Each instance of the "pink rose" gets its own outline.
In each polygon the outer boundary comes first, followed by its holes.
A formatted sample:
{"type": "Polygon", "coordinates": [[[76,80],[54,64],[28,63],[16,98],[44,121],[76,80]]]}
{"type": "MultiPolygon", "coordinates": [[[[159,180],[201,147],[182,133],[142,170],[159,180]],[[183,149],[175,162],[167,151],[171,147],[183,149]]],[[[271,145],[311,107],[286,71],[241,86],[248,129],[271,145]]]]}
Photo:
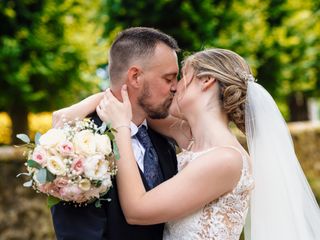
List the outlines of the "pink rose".
{"type": "Polygon", "coordinates": [[[77,158],[75,158],[72,163],[71,168],[74,172],[74,174],[81,175],[83,173],[84,169],[84,162],[83,158],[79,157],[77,158]]]}
{"type": "Polygon", "coordinates": [[[59,187],[57,186],[53,183],[44,183],[46,184],[42,184],[38,185],[39,192],[40,191],[44,193],[47,193],[55,197],[60,198],[61,198],[59,191],[60,191],[59,187]]]}
{"type": "Polygon", "coordinates": [[[67,179],[63,177],[59,177],[55,179],[54,182],[55,185],[60,188],[64,187],[68,185],[68,179],[67,179]]]}
{"type": "Polygon", "coordinates": [[[45,150],[42,148],[38,146],[34,149],[32,156],[32,159],[41,165],[42,167],[46,165],[46,159],[47,155],[45,150]]]}
{"type": "Polygon", "coordinates": [[[85,196],[88,200],[93,198],[96,197],[94,198],[99,198],[101,191],[101,189],[97,188],[93,188],[83,194],[85,195],[85,196]]]}
{"type": "Polygon", "coordinates": [[[64,187],[60,188],[60,190],[59,192],[62,198],[67,201],[77,201],[77,200],[82,198],[82,192],[80,188],[77,185],[73,184],[72,185],[68,185],[64,187]]]}
{"type": "Polygon", "coordinates": [[[82,203],[88,200],[83,194],[82,194],[75,196],[73,200],[74,201],[78,203],[82,203]]]}
{"type": "Polygon", "coordinates": [[[68,156],[72,154],[74,150],[74,148],[72,143],[68,141],[66,141],[58,145],[58,150],[61,154],[63,156],[68,156]]]}
{"type": "Polygon", "coordinates": [[[38,189],[39,191],[44,193],[48,193],[48,191],[50,183],[46,183],[44,184],[40,184],[38,185],[38,189]]]}

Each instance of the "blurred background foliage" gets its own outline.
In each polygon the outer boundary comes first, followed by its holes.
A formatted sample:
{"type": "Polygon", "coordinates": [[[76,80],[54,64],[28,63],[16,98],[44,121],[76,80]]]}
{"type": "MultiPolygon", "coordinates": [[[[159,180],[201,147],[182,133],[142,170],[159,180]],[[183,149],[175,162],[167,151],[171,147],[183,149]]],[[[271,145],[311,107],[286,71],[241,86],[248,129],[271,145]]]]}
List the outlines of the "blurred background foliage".
{"type": "Polygon", "coordinates": [[[202,0],[148,0],[140,1],[118,0],[48,0],[44,1],[34,0],[1,0],[0,5],[0,110],[8,113],[12,122],[12,136],[19,132],[28,132],[28,113],[53,110],[65,106],[99,90],[100,77],[96,70],[106,64],[108,48],[118,32],[131,26],[144,26],[157,28],[175,37],[183,51],[179,57],[181,61],[185,55],[210,47],[218,47],[230,49],[237,52],[248,60],[259,83],[267,88],[277,101],[283,113],[289,121],[297,121],[308,120],[308,98],[320,98],[320,1],[316,0],[202,0]]]}
{"type": "MultiPolygon", "coordinates": [[[[15,143],[17,133],[29,133],[32,137],[36,131],[44,132],[51,127],[51,111],[66,106],[82,99],[90,94],[101,90],[106,86],[104,69],[108,62],[107,55],[109,47],[119,31],[129,27],[144,26],[157,28],[171,35],[177,40],[182,51],[179,55],[179,61],[191,53],[211,47],[227,48],[235,51],[247,59],[257,79],[275,98],[287,121],[301,121],[310,120],[310,110],[320,120],[320,0],[314,0],[141,0],[15,0],[0,0],[0,145],[9,145],[15,143]]],[[[43,199],[32,192],[22,188],[20,181],[9,181],[23,166],[20,161],[0,160],[0,189],[2,193],[0,200],[0,236],[4,239],[55,239],[49,212],[43,199]],[[18,196],[12,202],[12,195],[18,196]],[[38,228],[30,227],[30,222],[38,228]]],[[[320,133],[320,126],[311,122],[289,124],[290,129],[298,156],[319,203],[320,199],[320,153],[319,149],[320,133]]]]}
{"type": "Polygon", "coordinates": [[[307,97],[319,96],[320,82],[320,71],[319,67],[320,59],[320,1],[312,0],[241,0],[209,0],[201,1],[191,0],[169,1],[165,0],[157,1],[132,1],[108,0],[105,14],[108,18],[106,25],[106,36],[118,30],[132,26],[148,26],[158,28],[175,37],[184,53],[198,51],[208,47],[218,47],[230,49],[245,57],[251,66],[259,82],[277,99],[282,111],[288,120],[295,121],[308,120],[307,103],[307,97]]]}
{"type": "Polygon", "coordinates": [[[95,73],[98,65],[106,62],[107,39],[102,38],[105,23],[98,13],[102,1],[96,0],[89,1],[81,0],[68,0],[64,1],[56,0],[37,1],[33,0],[0,1],[0,20],[1,24],[0,37],[0,90],[0,109],[8,112],[12,121],[12,136],[22,132],[27,132],[28,126],[28,112],[48,111],[61,107],[89,94],[98,91],[98,79],[95,73]]]}

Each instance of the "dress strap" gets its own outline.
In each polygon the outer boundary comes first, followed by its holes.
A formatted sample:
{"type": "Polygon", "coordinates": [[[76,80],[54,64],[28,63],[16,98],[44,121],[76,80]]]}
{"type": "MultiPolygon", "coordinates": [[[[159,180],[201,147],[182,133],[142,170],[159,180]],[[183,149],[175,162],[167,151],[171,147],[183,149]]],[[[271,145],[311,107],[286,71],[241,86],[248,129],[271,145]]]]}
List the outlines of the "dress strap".
{"type": "Polygon", "coordinates": [[[241,156],[244,157],[244,153],[243,155],[242,151],[240,151],[237,147],[229,145],[225,145],[227,146],[218,146],[215,148],[230,148],[238,152],[238,154],[239,152],[241,156]]]}
{"type": "MultiPolygon", "coordinates": [[[[200,155],[202,155],[216,149],[221,148],[228,148],[232,149],[236,151],[241,155],[243,162],[244,166],[242,167],[248,168],[249,166],[248,159],[245,154],[236,147],[234,146],[228,145],[224,145],[226,146],[216,146],[208,149],[204,151],[202,151],[200,155]]],[[[199,158],[199,155],[198,156],[199,158]]]]}

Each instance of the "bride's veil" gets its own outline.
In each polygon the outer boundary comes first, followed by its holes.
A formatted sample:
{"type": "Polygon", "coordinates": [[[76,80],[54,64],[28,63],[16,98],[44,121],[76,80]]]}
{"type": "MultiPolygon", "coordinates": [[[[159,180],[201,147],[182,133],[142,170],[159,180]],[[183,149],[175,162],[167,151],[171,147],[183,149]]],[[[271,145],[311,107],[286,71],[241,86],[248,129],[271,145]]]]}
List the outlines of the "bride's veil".
{"type": "Polygon", "coordinates": [[[255,82],[251,74],[248,81],[245,121],[247,140],[249,151],[253,164],[253,174],[255,182],[255,187],[252,193],[249,211],[245,228],[245,235],[246,239],[259,240],[312,240],[320,239],[320,211],[311,189],[302,170],[295,153],[291,137],[286,124],[276,104],[271,96],[262,86],[255,82]]]}

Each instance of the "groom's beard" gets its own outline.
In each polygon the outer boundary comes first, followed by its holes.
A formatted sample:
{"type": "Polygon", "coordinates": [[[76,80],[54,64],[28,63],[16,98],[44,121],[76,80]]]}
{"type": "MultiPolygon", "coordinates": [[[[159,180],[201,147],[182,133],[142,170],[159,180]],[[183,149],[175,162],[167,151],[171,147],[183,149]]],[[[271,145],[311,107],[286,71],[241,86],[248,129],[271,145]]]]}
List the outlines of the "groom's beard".
{"type": "Polygon", "coordinates": [[[148,85],[145,84],[143,88],[142,94],[138,98],[138,103],[143,109],[146,113],[149,118],[154,119],[162,119],[166,118],[169,114],[169,109],[171,105],[173,99],[174,93],[173,93],[165,99],[166,100],[162,103],[155,106],[148,103],[148,99],[150,99],[151,95],[151,93],[148,85]]]}

